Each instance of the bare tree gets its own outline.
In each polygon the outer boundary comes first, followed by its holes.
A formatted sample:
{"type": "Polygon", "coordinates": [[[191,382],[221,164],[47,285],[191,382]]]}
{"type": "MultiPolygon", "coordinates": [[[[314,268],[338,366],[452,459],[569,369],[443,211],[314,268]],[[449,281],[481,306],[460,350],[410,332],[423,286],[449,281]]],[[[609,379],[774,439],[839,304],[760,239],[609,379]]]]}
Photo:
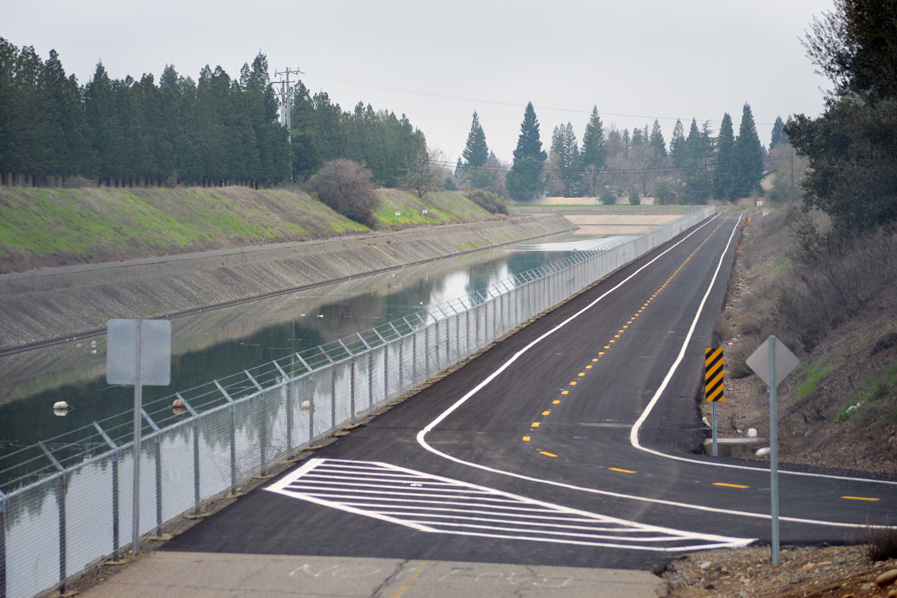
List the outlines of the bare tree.
{"type": "Polygon", "coordinates": [[[437,165],[426,149],[422,148],[405,164],[404,173],[400,180],[400,186],[404,189],[414,191],[419,198],[423,198],[425,194],[444,186],[446,175],[444,169],[437,165]]]}
{"type": "Polygon", "coordinates": [[[375,224],[373,212],[377,202],[371,171],[356,162],[342,158],[325,163],[309,181],[309,186],[321,201],[339,213],[355,221],[371,226],[375,224]]]}

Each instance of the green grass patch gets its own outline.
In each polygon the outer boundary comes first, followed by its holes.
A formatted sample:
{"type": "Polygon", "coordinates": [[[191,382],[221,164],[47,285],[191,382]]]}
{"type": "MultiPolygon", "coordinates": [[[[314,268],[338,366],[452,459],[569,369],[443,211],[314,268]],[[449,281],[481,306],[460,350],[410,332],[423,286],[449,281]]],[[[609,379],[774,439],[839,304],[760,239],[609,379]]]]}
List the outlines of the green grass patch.
{"type": "Polygon", "coordinates": [[[72,263],[121,259],[142,255],[157,255],[229,246],[319,238],[369,229],[340,215],[302,192],[283,190],[254,190],[236,187],[208,189],[193,188],[165,189],[126,189],[92,188],[70,189],[2,187],[0,191],[0,256],[4,257],[0,272],[72,263]]]}
{"type": "Polygon", "coordinates": [[[796,400],[800,401],[805,398],[817,388],[819,384],[842,364],[838,363],[825,367],[820,366],[814,363],[809,365],[801,371],[802,379],[800,383],[798,383],[796,391],[796,400]]]}
{"type": "Polygon", "coordinates": [[[835,421],[840,423],[848,420],[856,414],[862,407],[868,403],[889,397],[894,398],[897,393],[897,363],[893,363],[883,370],[867,377],[860,385],[857,391],[851,395],[848,401],[835,417],[835,421]]]}
{"type": "Polygon", "coordinates": [[[787,270],[791,268],[793,262],[792,257],[788,256],[782,258],[778,260],[772,265],[771,270],[773,272],[782,272],[787,270]]]}

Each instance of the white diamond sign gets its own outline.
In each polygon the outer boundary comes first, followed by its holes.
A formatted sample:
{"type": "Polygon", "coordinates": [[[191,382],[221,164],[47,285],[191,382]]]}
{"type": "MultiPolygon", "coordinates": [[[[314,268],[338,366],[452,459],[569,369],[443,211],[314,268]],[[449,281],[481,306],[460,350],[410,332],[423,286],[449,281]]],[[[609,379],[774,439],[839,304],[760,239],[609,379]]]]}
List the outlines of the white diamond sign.
{"type": "Polygon", "coordinates": [[[770,350],[771,340],[775,345],[774,359],[776,384],[787,376],[799,363],[798,358],[782,343],[774,336],[770,336],[758,349],[747,358],[745,363],[765,382],[770,385],[770,350]]]}

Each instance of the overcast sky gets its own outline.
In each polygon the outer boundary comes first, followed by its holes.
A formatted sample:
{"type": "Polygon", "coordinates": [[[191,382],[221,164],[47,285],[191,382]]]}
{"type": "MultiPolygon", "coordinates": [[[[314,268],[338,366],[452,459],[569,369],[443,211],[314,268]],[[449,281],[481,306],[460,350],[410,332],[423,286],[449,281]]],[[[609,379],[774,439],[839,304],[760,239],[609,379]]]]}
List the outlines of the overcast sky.
{"type": "Polygon", "coordinates": [[[438,147],[452,163],[462,152],[474,111],[478,112],[489,146],[501,159],[510,163],[527,101],[534,103],[546,149],[554,126],[571,122],[580,141],[593,104],[597,106],[605,125],[632,129],[659,120],[668,143],[677,117],[687,129],[692,118],[710,122],[715,132],[724,113],[730,113],[737,133],[745,101],[751,105],[762,144],[768,145],[774,118],[802,112],[813,117],[821,112],[828,81],[816,74],[800,43],[814,16],[832,9],[832,0],[506,0],[463,0],[436,2],[429,0],[257,0],[253,1],[207,0],[29,0],[3,3],[0,35],[17,46],[32,45],[43,60],[56,48],[66,72],[87,83],[100,60],[113,79],[152,73],[158,78],[167,63],[196,80],[203,65],[220,66],[233,77],[261,51],[267,56],[271,78],[287,67],[302,69],[302,79],[313,92],[324,90],[347,111],[359,101],[406,116],[426,135],[430,148],[438,147]]]}

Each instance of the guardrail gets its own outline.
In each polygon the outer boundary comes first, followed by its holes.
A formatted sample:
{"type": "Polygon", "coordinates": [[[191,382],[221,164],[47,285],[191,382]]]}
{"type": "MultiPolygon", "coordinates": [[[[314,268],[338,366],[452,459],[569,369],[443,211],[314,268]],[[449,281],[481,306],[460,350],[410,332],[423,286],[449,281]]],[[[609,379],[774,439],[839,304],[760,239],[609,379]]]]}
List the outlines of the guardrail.
{"type": "MultiPolygon", "coordinates": [[[[243,483],[358,418],[376,410],[464,360],[529,319],[553,307],[598,280],[710,216],[714,208],[702,208],[645,234],[590,251],[573,253],[562,265],[551,265],[517,275],[479,291],[358,334],[156,400],[144,407],[140,489],[140,534],[159,533],[165,522],[185,514],[199,514],[204,501],[226,492],[236,494],[243,483]]],[[[0,493],[0,598],[30,596],[55,587],[64,592],[66,578],[105,558],[119,556],[133,534],[133,469],[131,415],[124,413],[6,456],[5,474],[22,473],[0,493]]]]}

